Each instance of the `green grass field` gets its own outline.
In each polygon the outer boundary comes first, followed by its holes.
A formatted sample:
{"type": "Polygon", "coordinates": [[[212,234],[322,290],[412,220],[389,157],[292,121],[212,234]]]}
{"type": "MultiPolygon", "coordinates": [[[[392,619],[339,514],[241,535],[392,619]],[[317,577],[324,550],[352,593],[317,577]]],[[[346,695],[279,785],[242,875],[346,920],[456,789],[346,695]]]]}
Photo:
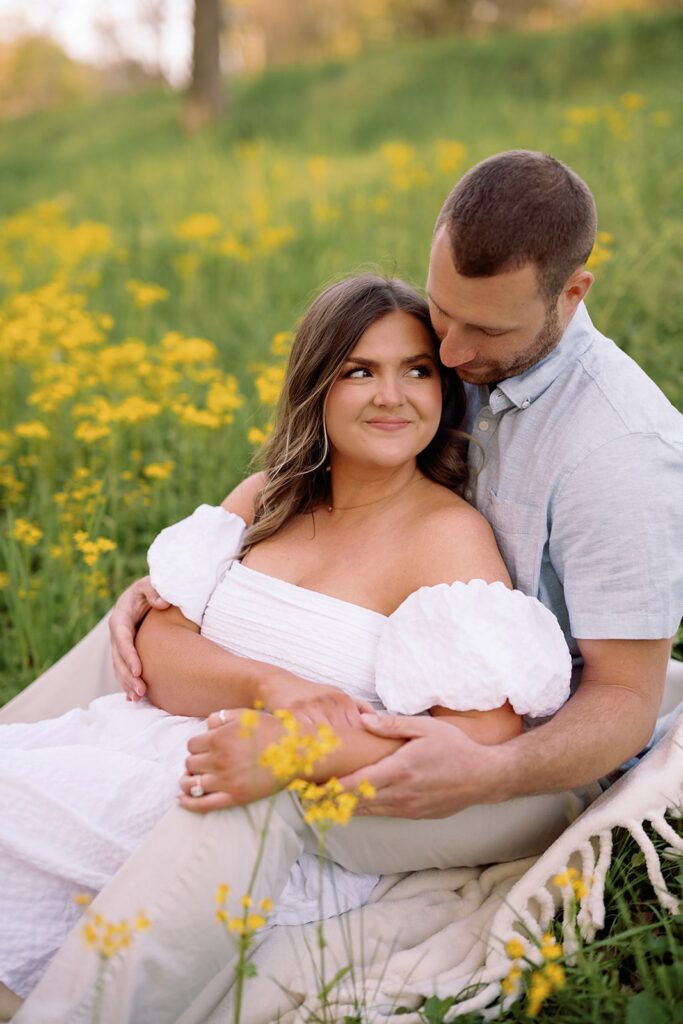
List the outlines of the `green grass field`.
{"type": "MultiPolygon", "coordinates": [[[[268,427],[292,327],[314,293],[331,278],[371,265],[423,285],[433,220],[450,186],[467,167],[494,151],[516,147],[545,149],[571,164],[592,186],[598,203],[601,233],[591,262],[597,279],[588,303],[595,322],[641,364],[675,404],[683,405],[681,352],[683,227],[680,170],[683,154],[679,64],[683,40],[683,14],[616,20],[547,35],[513,35],[480,41],[448,38],[365,55],[350,62],[282,69],[235,85],[232,111],[222,124],[189,141],[180,131],[180,98],[151,92],[0,124],[0,509],[0,703],[10,698],[84,634],[128,581],[143,572],[146,546],[161,526],[189,512],[200,499],[217,503],[244,473],[268,427]]],[[[565,988],[552,1019],[564,1021],[670,1021],[667,1008],[683,995],[683,969],[672,930],[648,914],[646,931],[658,940],[663,974],[642,973],[637,956],[615,972],[591,966],[596,1012],[576,1009],[565,988]],[[633,1016],[627,1005],[641,988],[661,1016],[633,1016]]],[[[617,933],[628,926],[617,900],[614,912],[617,933]]]]}

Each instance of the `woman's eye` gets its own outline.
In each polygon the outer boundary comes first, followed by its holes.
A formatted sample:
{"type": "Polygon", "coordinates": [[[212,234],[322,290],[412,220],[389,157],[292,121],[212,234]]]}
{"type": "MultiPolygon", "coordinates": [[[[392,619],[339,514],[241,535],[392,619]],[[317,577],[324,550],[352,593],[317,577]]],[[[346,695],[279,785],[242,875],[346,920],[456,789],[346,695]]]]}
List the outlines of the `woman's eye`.
{"type": "Polygon", "coordinates": [[[344,379],[362,379],[363,375],[369,374],[369,371],[365,368],[358,368],[347,371],[344,375],[344,379]]]}
{"type": "Polygon", "coordinates": [[[420,378],[426,378],[432,376],[432,370],[430,366],[424,365],[412,367],[409,371],[409,375],[420,378]]]}

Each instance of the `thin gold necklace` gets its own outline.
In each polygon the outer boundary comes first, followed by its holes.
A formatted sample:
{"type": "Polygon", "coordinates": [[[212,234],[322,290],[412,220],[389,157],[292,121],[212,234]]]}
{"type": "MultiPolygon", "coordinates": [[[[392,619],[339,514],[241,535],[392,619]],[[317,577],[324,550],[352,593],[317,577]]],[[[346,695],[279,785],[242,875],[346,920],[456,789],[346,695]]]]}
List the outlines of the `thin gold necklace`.
{"type": "Polygon", "coordinates": [[[388,500],[398,495],[416,480],[421,478],[417,472],[402,486],[390,495],[386,495],[368,502],[352,506],[339,506],[327,505],[328,514],[334,511],[342,511],[353,510],[370,506],[378,503],[382,501],[388,500]]]}

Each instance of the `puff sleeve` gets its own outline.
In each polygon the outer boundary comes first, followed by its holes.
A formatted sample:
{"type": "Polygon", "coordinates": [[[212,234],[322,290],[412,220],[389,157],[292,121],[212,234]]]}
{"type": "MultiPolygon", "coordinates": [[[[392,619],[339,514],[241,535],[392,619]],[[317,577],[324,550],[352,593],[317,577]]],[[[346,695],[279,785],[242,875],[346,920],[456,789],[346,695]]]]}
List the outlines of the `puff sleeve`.
{"type": "Polygon", "coordinates": [[[239,554],[247,525],[241,517],[222,508],[202,504],[188,517],[161,531],[150,546],[147,557],[152,584],[163,598],[179,608],[185,617],[200,625],[210,596],[231,563],[239,554]]]}
{"type": "Polygon", "coordinates": [[[391,713],[416,714],[438,704],[458,711],[495,709],[508,700],[517,714],[538,717],[551,715],[569,698],[572,659],[556,617],[536,599],[502,584],[475,580],[422,588],[409,596],[387,620],[378,644],[376,664],[376,689],[379,697],[391,713]]]}

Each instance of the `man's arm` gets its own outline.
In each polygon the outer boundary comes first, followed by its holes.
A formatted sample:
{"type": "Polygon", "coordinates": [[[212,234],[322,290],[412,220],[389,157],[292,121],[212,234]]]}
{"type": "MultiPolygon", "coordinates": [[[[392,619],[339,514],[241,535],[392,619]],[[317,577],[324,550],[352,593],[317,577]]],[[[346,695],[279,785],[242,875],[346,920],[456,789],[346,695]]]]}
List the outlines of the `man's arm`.
{"type": "MultiPolygon", "coordinates": [[[[458,731],[450,730],[436,719],[363,716],[364,725],[375,735],[412,740],[393,754],[362,773],[378,789],[376,798],[359,809],[360,813],[413,818],[435,818],[447,816],[476,803],[494,803],[521,796],[580,787],[598,779],[641,750],[652,734],[661,698],[671,645],[670,640],[586,640],[578,642],[585,661],[581,682],[576,693],[549,722],[498,746],[484,747],[458,731]]],[[[355,772],[341,780],[347,787],[357,785],[361,775],[355,772]]]]}

